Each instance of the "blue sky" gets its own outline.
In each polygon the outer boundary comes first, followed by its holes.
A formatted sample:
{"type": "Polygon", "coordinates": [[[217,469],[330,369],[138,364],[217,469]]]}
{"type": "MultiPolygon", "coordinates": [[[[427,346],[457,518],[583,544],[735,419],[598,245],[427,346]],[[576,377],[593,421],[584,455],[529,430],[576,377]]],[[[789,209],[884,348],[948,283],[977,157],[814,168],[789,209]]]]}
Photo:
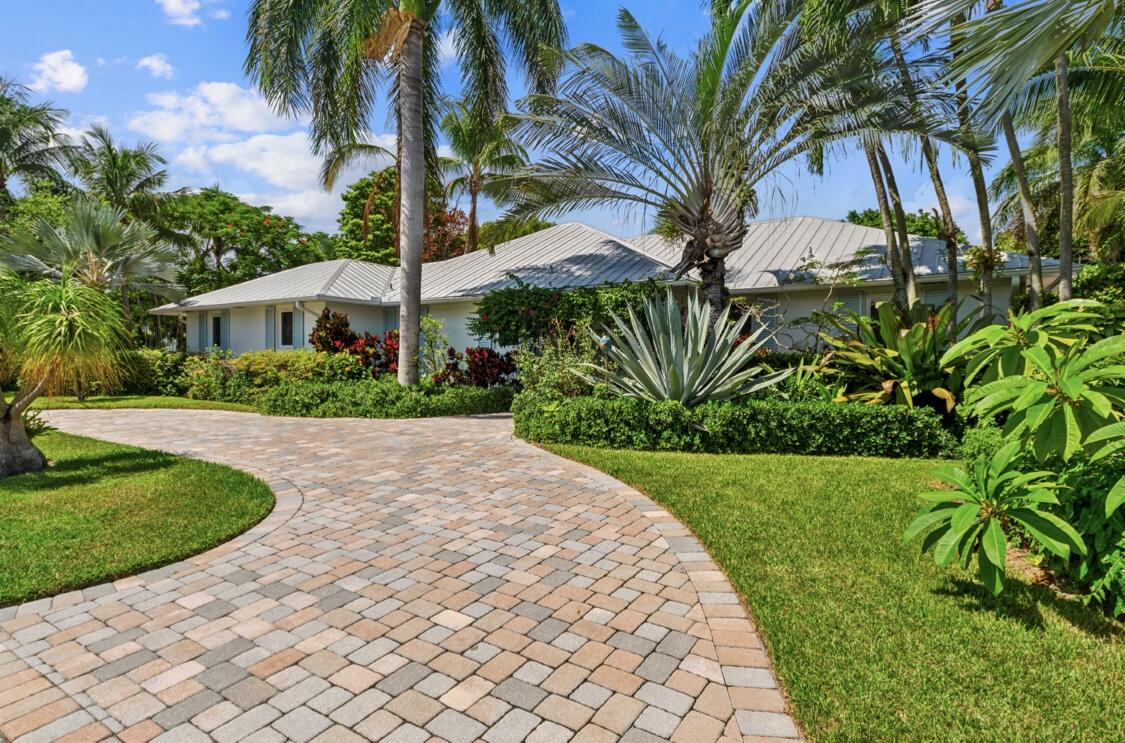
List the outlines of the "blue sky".
{"type": "MultiPolygon", "coordinates": [[[[243,75],[245,18],[250,0],[114,0],[93,3],[70,0],[0,0],[5,27],[5,45],[0,48],[0,73],[32,86],[36,95],[70,111],[69,128],[76,132],[94,122],[105,124],[121,141],[154,140],[167,158],[174,186],[218,185],[254,203],[267,203],[312,229],[333,230],[340,202],[337,193],[326,193],[316,185],[319,160],[309,150],[302,123],[275,116],[243,75]]],[[[873,192],[862,153],[839,153],[825,177],[813,177],[796,165],[784,169],[760,194],[763,218],[808,214],[841,219],[849,209],[874,206],[873,192]]],[[[636,0],[625,4],[650,32],[660,33],[671,45],[688,51],[708,24],[699,0],[636,0]]],[[[619,49],[614,24],[618,4],[601,0],[562,0],[572,42],[590,41],[619,49]]],[[[979,232],[970,184],[963,163],[944,155],[944,174],[957,221],[975,242],[979,232]]],[[[897,172],[908,210],[936,206],[928,178],[915,159],[900,162],[897,172]]],[[[580,220],[625,238],[646,230],[644,215],[607,211],[575,212],[564,219],[580,220]]],[[[445,92],[455,94],[459,85],[455,60],[449,59],[443,69],[445,92]]],[[[482,218],[494,217],[496,209],[484,207],[482,218]]],[[[344,179],[345,183],[363,174],[357,170],[344,179]]],[[[376,123],[385,121],[385,112],[377,112],[376,123]]]]}

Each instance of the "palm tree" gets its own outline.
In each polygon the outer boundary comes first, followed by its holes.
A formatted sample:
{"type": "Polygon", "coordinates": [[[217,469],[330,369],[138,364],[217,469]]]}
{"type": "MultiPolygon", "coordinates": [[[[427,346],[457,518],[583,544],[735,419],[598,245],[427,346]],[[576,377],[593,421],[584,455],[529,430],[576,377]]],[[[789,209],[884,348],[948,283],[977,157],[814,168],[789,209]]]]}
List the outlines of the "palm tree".
{"type": "MultiPolygon", "coordinates": [[[[499,187],[504,183],[503,179],[525,164],[527,157],[525,150],[511,139],[507,131],[495,120],[473,112],[464,100],[452,105],[451,110],[442,118],[441,127],[454,157],[445,175],[452,176],[445,184],[450,196],[467,194],[469,199],[468,225],[465,252],[470,253],[477,249],[479,240],[478,202],[481,191],[492,191],[496,197],[503,197],[499,187]]],[[[489,254],[494,253],[494,246],[489,245],[489,254]]]]}
{"type": "Polygon", "coordinates": [[[254,0],[249,17],[247,69],[274,108],[290,113],[311,114],[313,146],[323,153],[361,140],[366,133],[380,82],[389,74],[398,132],[400,256],[402,268],[398,378],[403,385],[418,383],[418,350],[427,148],[433,153],[437,120],[438,46],[445,17],[461,64],[465,96],[491,117],[507,106],[505,41],[530,79],[532,90],[546,92],[553,86],[554,71],[540,64],[541,47],[561,47],[566,35],[558,0],[529,0],[501,2],[478,0],[324,0],[295,3],[290,0],[254,0]]]}
{"type": "MultiPolygon", "coordinates": [[[[963,24],[954,45],[960,52],[951,69],[951,74],[983,89],[981,106],[986,123],[997,121],[1009,110],[1018,109],[1047,88],[1049,78],[1052,82],[1056,112],[1056,138],[1059,155],[1059,223],[1060,299],[1070,299],[1072,295],[1073,182],[1071,157],[1072,115],[1069,98],[1070,78],[1070,53],[1095,45],[1109,32],[1117,37],[1125,20],[1125,4],[1117,0],[1038,0],[1020,3],[973,19],[963,24]]],[[[930,28],[971,10],[977,0],[924,0],[916,14],[919,27],[930,28]]],[[[1121,103],[1123,87],[1119,78],[1117,84],[1102,90],[1102,101],[1121,103]]]]}
{"type": "Polygon", "coordinates": [[[168,174],[164,167],[168,162],[159,152],[155,143],[145,142],[133,147],[122,146],[115,142],[108,130],[100,126],[93,126],[84,134],[81,142],[71,156],[71,168],[87,194],[102,201],[122,213],[125,220],[132,221],[139,220],[147,222],[167,241],[182,243],[186,238],[165,227],[168,208],[187,190],[163,191],[168,179],[168,174]]]}
{"type": "Polygon", "coordinates": [[[10,271],[2,271],[0,277],[0,364],[21,382],[11,396],[0,389],[0,477],[42,470],[47,464],[46,458],[31,442],[24,425],[24,415],[33,401],[43,394],[61,391],[76,386],[86,386],[95,381],[114,382],[118,373],[117,356],[126,344],[120,308],[110,296],[63,275],[59,281],[45,280],[25,281],[10,271]]]}
{"type": "Polygon", "coordinates": [[[0,76],[0,216],[11,196],[10,190],[11,180],[17,178],[26,183],[44,180],[62,183],[59,168],[65,164],[70,148],[58,131],[67,113],[46,104],[32,105],[28,103],[29,89],[11,80],[0,76]]]}
{"type": "Polygon", "coordinates": [[[559,95],[530,95],[521,102],[523,113],[510,116],[516,136],[530,149],[542,149],[549,154],[509,179],[512,217],[559,214],[571,209],[604,205],[652,209],[662,233],[674,232],[685,239],[676,274],[698,271],[714,321],[726,305],[725,257],[741,247],[749,220],[757,213],[757,191],[775,169],[801,155],[821,152],[826,143],[877,129],[886,103],[884,93],[865,84],[872,77],[863,54],[851,55],[818,40],[802,41],[792,3],[742,0],[729,8],[713,6],[713,28],[691,57],[684,58],[645,33],[627,11],[620,11],[618,25],[628,56],[623,59],[595,45],[583,45],[559,55],[565,70],[559,95]]]}
{"type": "Polygon", "coordinates": [[[178,262],[177,252],[160,242],[153,227],[145,222],[127,220],[124,212],[113,207],[79,199],[70,209],[63,228],[41,219],[33,230],[23,231],[0,238],[0,260],[12,270],[58,280],[68,276],[74,281],[104,292],[120,292],[126,327],[131,323],[130,290],[138,289],[166,296],[175,296],[179,289],[174,283],[178,262]]]}

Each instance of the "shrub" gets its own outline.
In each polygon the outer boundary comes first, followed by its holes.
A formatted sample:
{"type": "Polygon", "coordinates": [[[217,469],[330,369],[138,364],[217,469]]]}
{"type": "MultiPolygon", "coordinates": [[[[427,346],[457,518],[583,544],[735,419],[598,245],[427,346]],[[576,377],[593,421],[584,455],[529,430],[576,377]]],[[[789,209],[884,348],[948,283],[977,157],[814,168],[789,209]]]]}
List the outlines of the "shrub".
{"type": "Polygon", "coordinates": [[[1001,430],[994,425],[981,425],[966,430],[963,435],[960,450],[960,458],[965,461],[971,463],[982,457],[989,460],[1004,444],[1004,438],[1001,430]]]}
{"type": "Polygon", "coordinates": [[[434,383],[445,386],[463,386],[488,387],[513,383],[516,375],[516,365],[510,352],[502,354],[488,347],[474,347],[465,349],[464,354],[458,353],[452,347],[448,349],[446,362],[444,368],[433,376],[434,383]]]}
{"type": "Polygon", "coordinates": [[[359,336],[351,329],[348,314],[333,312],[326,306],[314,325],[309,337],[310,344],[316,351],[326,353],[335,353],[344,351],[358,340],[359,336]]]}
{"type": "MultiPolygon", "coordinates": [[[[352,330],[347,314],[334,312],[325,307],[317,321],[310,336],[310,343],[316,351],[328,354],[347,354],[358,359],[361,366],[369,370],[372,377],[388,373],[397,373],[398,341],[398,330],[388,330],[381,336],[365,332],[362,336],[352,330]]],[[[433,327],[431,323],[429,327],[432,333],[433,327]]]]}
{"type": "Polygon", "coordinates": [[[438,387],[429,385],[405,387],[388,378],[384,379],[329,383],[286,383],[265,392],[259,399],[259,408],[264,414],[284,416],[326,418],[338,417],[401,418],[474,415],[509,411],[515,390],[510,386],[484,388],[474,387],[438,387]]]}
{"type": "Polygon", "coordinates": [[[941,426],[941,418],[930,409],[813,402],[797,403],[775,400],[747,400],[736,402],[708,402],[690,409],[675,401],[650,401],[630,398],[562,397],[526,391],[517,396],[512,406],[516,435],[533,442],[577,444],[609,448],[725,453],[777,453],[903,457],[951,456],[956,453],[957,440],[941,426]]]}
{"type": "Polygon", "coordinates": [[[570,333],[559,330],[550,334],[542,343],[525,346],[514,354],[520,382],[523,389],[546,394],[570,397],[590,394],[591,386],[576,370],[595,361],[597,348],[589,333],[583,328],[570,333]]]}
{"type": "Polygon", "coordinates": [[[224,353],[213,353],[189,357],[185,363],[186,393],[189,398],[254,404],[263,392],[288,382],[332,382],[362,379],[368,374],[357,358],[348,354],[331,354],[296,350],[292,351],[265,351],[249,352],[233,358],[224,353]]]}
{"type": "Polygon", "coordinates": [[[122,384],[120,390],[124,394],[147,395],[180,396],[185,394],[187,387],[185,372],[187,354],[157,349],[138,349],[128,351],[122,355],[122,384]]]}
{"type": "Polygon", "coordinates": [[[539,343],[560,326],[564,331],[585,327],[599,328],[610,321],[611,314],[627,315],[629,308],[639,309],[645,300],[659,295],[662,288],[654,281],[636,283],[624,282],[619,284],[580,288],[567,291],[532,286],[511,275],[515,286],[487,293],[477,306],[475,315],[468,321],[468,329],[475,337],[490,339],[502,346],[518,346],[539,343]]]}

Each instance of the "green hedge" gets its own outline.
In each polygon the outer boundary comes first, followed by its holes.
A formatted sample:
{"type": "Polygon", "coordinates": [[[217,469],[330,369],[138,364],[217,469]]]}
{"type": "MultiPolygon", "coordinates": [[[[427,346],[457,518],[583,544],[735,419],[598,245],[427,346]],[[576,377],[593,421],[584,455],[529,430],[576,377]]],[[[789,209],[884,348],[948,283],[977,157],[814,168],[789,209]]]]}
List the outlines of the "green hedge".
{"type": "Polygon", "coordinates": [[[142,395],[183,396],[188,388],[184,370],[187,354],[166,350],[145,348],[129,350],[122,355],[121,360],[122,381],[119,390],[106,390],[110,392],[120,392],[124,394],[142,395]]]}
{"type": "Polygon", "coordinates": [[[470,415],[505,412],[510,409],[516,388],[510,386],[485,388],[471,387],[438,387],[432,386],[402,387],[393,379],[352,382],[318,383],[285,383],[265,392],[258,399],[259,411],[268,415],[323,418],[340,417],[384,418],[403,418],[470,415]]]}
{"type": "Polygon", "coordinates": [[[818,402],[797,403],[775,400],[708,403],[689,410],[677,402],[654,402],[625,398],[604,399],[595,397],[559,398],[523,392],[512,405],[516,435],[533,442],[578,444],[606,448],[727,453],[788,453],[818,455],[851,455],[897,457],[955,456],[959,447],[955,437],[942,427],[940,417],[929,409],[818,402]]]}
{"type": "Polygon", "coordinates": [[[184,364],[185,396],[194,399],[250,404],[255,404],[264,393],[283,384],[312,382],[321,383],[370,379],[369,374],[356,357],[346,354],[331,354],[300,350],[282,351],[265,350],[244,353],[235,357],[222,353],[214,352],[189,356],[184,364]]]}

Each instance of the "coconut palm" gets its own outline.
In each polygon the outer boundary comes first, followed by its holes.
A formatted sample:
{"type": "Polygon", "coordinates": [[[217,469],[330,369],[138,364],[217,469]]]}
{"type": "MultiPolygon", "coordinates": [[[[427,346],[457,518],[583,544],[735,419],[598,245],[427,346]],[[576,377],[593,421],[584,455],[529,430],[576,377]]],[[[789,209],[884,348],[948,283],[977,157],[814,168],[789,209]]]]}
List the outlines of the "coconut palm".
{"type": "MultiPolygon", "coordinates": [[[[1064,300],[1072,297],[1074,189],[1072,162],[1072,114],[1070,106],[1071,53],[1097,45],[1106,34],[1119,38],[1125,23],[1125,4],[1119,0],[1028,0],[973,19],[961,25],[954,47],[960,52],[951,67],[951,75],[983,90],[981,108],[985,121],[998,121],[1008,110],[1017,109],[1038,92],[1052,85],[1056,112],[1056,139],[1059,156],[1059,297],[1064,300]]],[[[970,11],[979,0],[924,0],[915,15],[920,28],[930,28],[970,11]]],[[[1103,89],[1103,101],[1121,104],[1124,97],[1122,79],[1118,78],[1116,84],[1103,89]]]]}
{"type": "MultiPolygon", "coordinates": [[[[496,120],[472,111],[465,101],[454,103],[440,124],[454,157],[446,170],[446,189],[450,196],[467,195],[469,200],[468,224],[465,253],[477,250],[479,239],[478,202],[481,192],[492,191],[495,196],[503,196],[498,187],[504,183],[503,179],[525,164],[527,157],[525,150],[510,138],[509,134],[496,120]]],[[[489,245],[489,254],[494,253],[494,247],[489,245]]]]}
{"type": "Polygon", "coordinates": [[[45,457],[31,442],[24,426],[24,416],[32,402],[43,394],[88,385],[94,381],[113,383],[118,373],[117,357],[124,347],[126,335],[119,306],[110,296],[64,275],[57,281],[45,279],[26,281],[9,271],[0,271],[0,367],[0,379],[20,379],[15,390],[0,390],[0,477],[42,470],[47,464],[45,457]]]}
{"type": "Polygon", "coordinates": [[[522,113],[511,116],[516,136],[530,149],[541,149],[549,154],[511,178],[511,216],[550,215],[601,205],[651,209],[662,232],[682,236],[685,245],[675,273],[698,272],[714,322],[726,304],[725,257],[741,247],[749,221],[758,211],[757,191],[778,167],[803,154],[819,152],[826,142],[879,129],[885,97],[865,83],[872,77],[863,54],[851,55],[814,39],[803,41],[795,20],[798,11],[792,3],[742,0],[730,7],[713,7],[713,27],[693,55],[685,58],[646,34],[627,10],[619,11],[618,27],[628,55],[623,58],[595,45],[583,45],[559,55],[565,69],[559,95],[530,95],[521,102],[522,113]]]}
{"type": "Polygon", "coordinates": [[[0,77],[0,214],[2,214],[7,200],[11,198],[10,187],[12,179],[19,179],[26,183],[44,180],[62,182],[59,170],[65,163],[70,149],[65,139],[57,132],[67,113],[48,104],[31,105],[27,102],[30,90],[10,79],[0,77]]]}
{"type": "Polygon", "coordinates": [[[555,71],[540,64],[540,48],[561,46],[565,40],[565,29],[558,0],[369,0],[361,3],[350,0],[255,0],[251,7],[247,37],[250,44],[246,67],[273,107],[290,113],[311,114],[311,139],[319,152],[360,141],[369,126],[380,84],[389,74],[398,136],[400,253],[402,268],[399,381],[404,384],[417,384],[427,142],[435,142],[440,41],[444,20],[460,62],[466,97],[492,116],[507,105],[505,46],[510,49],[537,92],[551,89],[555,71]]]}
{"type": "Polygon", "coordinates": [[[131,316],[130,291],[136,289],[174,297],[179,289],[174,283],[178,265],[178,253],[159,240],[153,227],[145,222],[127,220],[124,212],[111,206],[78,199],[70,209],[62,228],[40,219],[35,228],[0,237],[0,261],[15,271],[60,281],[65,275],[79,283],[104,292],[120,292],[126,323],[131,316]]]}
{"type": "Polygon", "coordinates": [[[164,227],[168,209],[186,190],[164,191],[169,176],[164,167],[168,162],[159,152],[155,143],[144,142],[132,147],[117,144],[105,127],[93,126],[83,134],[82,140],[72,153],[71,168],[87,194],[106,203],[123,214],[123,219],[145,221],[158,231],[163,239],[175,242],[184,241],[184,237],[164,227]]]}

